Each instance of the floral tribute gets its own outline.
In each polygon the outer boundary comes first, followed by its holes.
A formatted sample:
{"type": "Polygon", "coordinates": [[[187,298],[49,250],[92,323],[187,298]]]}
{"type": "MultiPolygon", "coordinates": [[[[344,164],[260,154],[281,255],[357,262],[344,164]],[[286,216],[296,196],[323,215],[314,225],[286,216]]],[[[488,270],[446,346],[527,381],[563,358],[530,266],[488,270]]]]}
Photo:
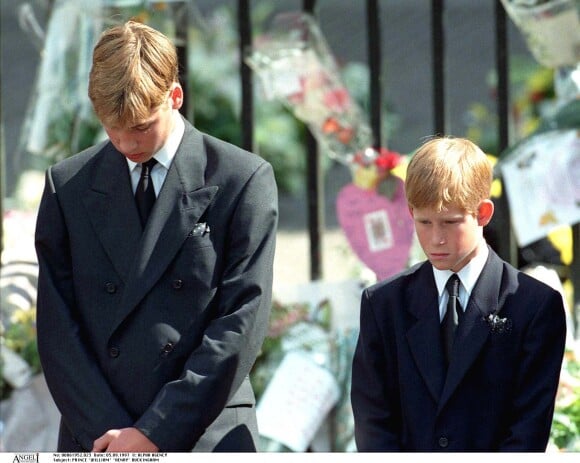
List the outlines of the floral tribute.
{"type": "MultiPolygon", "coordinates": [[[[340,391],[340,398],[328,416],[322,417],[332,423],[335,432],[330,438],[329,444],[334,451],[354,451],[353,421],[350,400],[350,377],[352,357],[357,337],[358,330],[335,330],[331,329],[332,303],[329,299],[324,299],[315,304],[299,302],[283,303],[277,300],[273,301],[268,333],[250,375],[258,403],[260,403],[265,391],[286,355],[292,353],[300,353],[308,357],[316,364],[331,373],[340,391]]],[[[271,452],[292,451],[280,442],[261,435],[261,450],[271,452]]],[[[297,422],[291,426],[298,426],[297,422]]],[[[313,390],[312,394],[318,393],[313,390]]]]}
{"type": "Polygon", "coordinates": [[[558,391],[556,398],[555,411],[551,429],[550,448],[565,452],[580,452],[580,339],[570,342],[565,352],[558,391]]]}
{"type": "Polygon", "coordinates": [[[577,0],[501,0],[506,11],[525,38],[528,48],[537,61],[546,67],[575,66],[580,60],[580,50],[578,46],[580,39],[580,15],[577,0]]]}
{"type": "Polygon", "coordinates": [[[341,80],[336,63],[314,19],[306,13],[284,13],[275,17],[267,33],[257,38],[252,52],[245,58],[260,78],[265,98],[279,100],[292,110],[296,117],[306,124],[322,149],[332,158],[350,167],[353,175],[353,183],[346,186],[337,197],[337,215],[341,226],[353,251],[379,278],[385,278],[405,268],[407,264],[413,235],[412,222],[407,211],[402,179],[393,174],[393,170],[400,164],[403,158],[400,154],[382,147],[373,147],[371,130],[364,114],[341,80]]]}
{"type": "Polygon", "coordinates": [[[338,68],[322,34],[312,17],[308,14],[291,12],[277,15],[266,33],[256,39],[252,52],[247,55],[246,60],[248,64],[256,73],[260,80],[265,98],[269,100],[277,99],[286,105],[298,119],[306,123],[311,132],[330,157],[347,164],[351,163],[356,153],[371,145],[371,131],[359,106],[350,95],[339,76],[338,68]]]}
{"type": "Polygon", "coordinates": [[[379,150],[378,155],[369,162],[363,161],[355,165],[353,182],[342,188],[337,197],[337,217],[351,247],[357,255],[376,275],[378,279],[388,278],[404,269],[408,264],[414,233],[412,218],[408,212],[403,180],[392,172],[393,166],[401,160],[398,154],[385,150],[379,150]]]}

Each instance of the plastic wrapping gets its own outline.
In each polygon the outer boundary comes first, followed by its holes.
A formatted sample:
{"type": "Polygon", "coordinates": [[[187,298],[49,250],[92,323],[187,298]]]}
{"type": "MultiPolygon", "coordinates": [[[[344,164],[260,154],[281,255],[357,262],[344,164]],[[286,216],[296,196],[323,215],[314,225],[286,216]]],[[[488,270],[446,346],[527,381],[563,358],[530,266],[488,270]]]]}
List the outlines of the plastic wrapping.
{"type": "Polygon", "coordinates": [[[507,13],[523,35],[532,54],[537,61],[544,66],[549,67],[572,66],[580,62],[580,20],[578,0],[501,0],[507,13]]]}
{"type": "Polygon", "coordinates": [[[346,164],[350,164],[358,153],[363,152],[372,145],[371,132],[365,116],[358,105],[350,96],[340,77],[337,66],[322,34],[313,18],[305,13],[284,13],[276,16],[268,32],[256,40],[252,51],[248,54],[246,61],[255,71],[260,79],[264,95],[268,99],[278,99],[290,108],[296,117],[306,123],[314,136],[330,157],[346,164]]]}

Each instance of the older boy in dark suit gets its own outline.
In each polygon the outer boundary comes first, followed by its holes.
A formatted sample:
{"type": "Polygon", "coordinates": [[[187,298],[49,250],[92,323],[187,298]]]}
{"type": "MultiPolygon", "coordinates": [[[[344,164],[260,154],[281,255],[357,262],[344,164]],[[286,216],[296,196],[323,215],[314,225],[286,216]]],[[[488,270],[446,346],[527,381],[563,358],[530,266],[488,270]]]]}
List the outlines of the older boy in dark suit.
{"type": "Polygon", "coordinates": [[[179,83],[176,49],[168,38],[151,28],[132,21],[105,31],[95,47],[88,94],[109,139],[49,168],[38,216],[36,246],[40,268],[38,295],[38,345],[45,377],[62,417],[58,451],[152,452],[157,451],[255,451],[257,432],[254,395],[248,376],[265,336],[271,304],[272,269],[277,221],[276,187],[271,166],[256,156],[198,131],[179,115],[184,95],[179,83]]]}
{"type": "Polygon", "coordinates": [[[484,153],[469,140],[447,137],[428,140],[411,159],[406,177],[406,195],[418,238],[428,260],[390,279],[365,290],[362,296],[360,334],[353,362],[351,397],[355,420],[355,437],[359,451],[544,451],[548,442],[566,335],[564,306],[560,294],[546,285],[520,272],[499,258],[483,239],[483,228],[492,218],[494,207],[490,197],[492,169],[484,153]]]}

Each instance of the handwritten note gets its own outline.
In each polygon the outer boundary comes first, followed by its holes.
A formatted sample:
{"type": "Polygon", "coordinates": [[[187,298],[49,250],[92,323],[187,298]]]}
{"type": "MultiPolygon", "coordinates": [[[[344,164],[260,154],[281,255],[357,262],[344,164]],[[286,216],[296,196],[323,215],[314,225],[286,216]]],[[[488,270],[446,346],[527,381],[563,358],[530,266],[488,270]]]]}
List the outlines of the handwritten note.
{"type": "Polygon", "coordinates": [[[580,138],[576,130],[552,131],[536,135],[518,145],[505,161],[501,165],[505,188],[507,193],[514,230],[518,243],[522,247],[542,238],[559,226],[572,225],[580,221],[580,138]]]}
{"type": "Polygon", "coordinates": [[[266,389],[257,407],[257,415],[260,434],[279,442],[296,452],[304,452],[327,415],[339,399],[340,391],[335,379],[329,371],[319,366],[304,353],[296,352],[290,352],[284,358],[266,389]]]}

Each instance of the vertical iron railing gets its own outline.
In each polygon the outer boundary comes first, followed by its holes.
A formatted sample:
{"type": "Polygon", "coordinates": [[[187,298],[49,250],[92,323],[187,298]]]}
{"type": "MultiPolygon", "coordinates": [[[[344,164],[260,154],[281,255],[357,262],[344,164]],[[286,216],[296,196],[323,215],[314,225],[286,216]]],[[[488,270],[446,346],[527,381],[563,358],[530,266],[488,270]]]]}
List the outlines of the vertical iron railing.
{"type": "Polygon", "coordinates": [[[495,51],[497,78],[497,104],[498,126],[498,152],[500,153],[509,147],[509,72],[507,22],[506,14],[501,0],[495,0],[495,7],[494,11],[495,15],[495,51]]]}
{"type": "Polygon", "coordinates": [[[177,22],[175,25],[175,37],[174,39],[178,58],[179,68],[179,81],[183,89],[184,98],[180,112],[186,119],[189,115],[190,103],[190,97],[188,75],[188,48],[187,44],[188,40],[189,17],[187,13],[187,7],[184,8],[183,5],[174,4],[175,11],[181,11],[181,13],[173,15],[175,16],[177,22]]]}
{"type": "MultiPolygon", "coordinates": [[[[307,175],[306,184],[308,211],[308,223],[310,243],[309,251],[310,253],[310,280],[319,280],[323,278],[323,260],[322,245],[324,226],[324,206],[325,208],[323,174],[321,154],[314,136],[307,130],[306,138],[307,150],[307,175]]],[[[303,0],[303,11],[312,15],[314,15],[316,0],[303,0]]]]}
{"type": "MultiPolygon", "coordinates": [[[[495,49],[497,84],[498,150],[498,154],[509,148],[509,58],[508,49],[507,18],[505,10],[500,0],[495,0],[494,10],[495,28],[495,49]]],[[[510,221],[509,205],[505,188],[502,188],[502,193],[497,200],[497,207],[494,215],[498,236],[496,244],[496,252],[505,260],[518,268],[518,248],[510,221]]]]}
{"type": "Polygon", "coordinates": [[[432,0],[431,5],[431,21],[432,43],[432,63],[433,69],[432,73],[433,79],[433,101],[434,133],[437,135],[444,135],[446,131],[445,120],[445,42],[443,23],[444,0],[432,0]]]}
{"type": "Polygon", "coordinates": [[[367,25],[368,31],[367,46],[370,78],[369,83],[370,87],[369,91],[370,105],[370,120],[373,138],[373,148],[379,148],[382,143],[382,116],[381,112],[382,106],[382,78],[381,53],[380,14],[378,0],[367,0],[367,25]]]}
{"type": "MultiPolygon", "coordinates": [[[[306,183],[308,211],[310,279],[315,280],[322,279],[322,239],[324,224],[324,193],[321,161],[317,143],[313,135],[307,130],[306,140],[307,156],[307,176],[306,183]]],[[[252,43],[250,0],[238,0],[237,16],[239,39],[240,72],[241,86],[241,119],[242,147],[250,151],[254,150],[254,119],[252,71],[244,59],[251,47],[252,43]]],[[[313,15],[316,2],[315,0],[303,0],[303,10],[313,15]]]]}
{"type": "Polygon", "coordinates": [[[242,134],[242,147],[249,151],[254,151],[254,115],[253,92],[253,82],[251,69],[246,63],[244,58],[247,51],[251,48],[252,42],[250,0],[238,0],[238,7],[239,52],[240,60],[241,98],[242,118],[241,116],[242,134]]]}

